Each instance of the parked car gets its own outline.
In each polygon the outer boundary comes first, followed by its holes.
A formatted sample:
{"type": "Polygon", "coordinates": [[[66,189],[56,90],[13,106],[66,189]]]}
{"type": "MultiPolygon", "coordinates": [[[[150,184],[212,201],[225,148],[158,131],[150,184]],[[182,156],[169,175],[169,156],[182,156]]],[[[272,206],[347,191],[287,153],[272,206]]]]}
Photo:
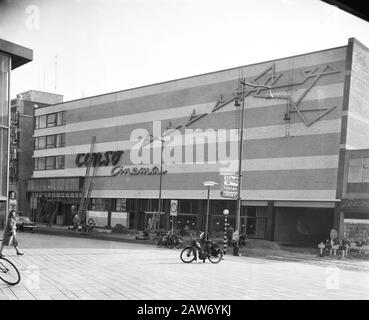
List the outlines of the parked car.
{"type": "Polygon", "coordinates": [[[36,227],[36,223],[30,220],[30,218],[25,216],[18,216],[16,220],[17,230],[24,231],[28,230],[33,232],[34,233],[36,227]]]}

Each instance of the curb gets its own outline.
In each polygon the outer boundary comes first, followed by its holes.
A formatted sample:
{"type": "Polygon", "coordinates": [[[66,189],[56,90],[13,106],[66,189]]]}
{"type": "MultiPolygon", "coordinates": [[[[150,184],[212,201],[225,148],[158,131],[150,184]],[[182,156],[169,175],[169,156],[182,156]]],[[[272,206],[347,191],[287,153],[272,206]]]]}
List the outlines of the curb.
{"type": "Polygon", "coordinates": [[[109,241],[113,241],[131,243],[150,245],[152,245],[156,243],[156,241],[150,240],[144,240],[130,239],[112,236],[107,236],[94,234],[82,233],[79,234],[72,231],[58,231],[54,229],[53,230],[41,229],[36,229],[34,233],[37,234],[45,234],[58,236],[62,236],[78,238],[87,239],[93,239],[109,241]]]}

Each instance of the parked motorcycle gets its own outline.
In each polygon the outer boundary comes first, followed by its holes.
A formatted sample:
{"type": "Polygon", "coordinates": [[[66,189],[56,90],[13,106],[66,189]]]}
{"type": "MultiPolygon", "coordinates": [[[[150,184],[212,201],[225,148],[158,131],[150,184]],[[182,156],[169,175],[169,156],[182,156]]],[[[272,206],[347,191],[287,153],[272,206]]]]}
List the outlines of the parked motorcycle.
{"type": "Polygon", "coordinates": [[[223,258],[223,253],[216,241],[206,240],[202,240],[203,234],[200,236],[200,240],[195,239],[191,239],[190,246],[185,247],[182,251],[180,255],[181,260],[185,263],[190,263],[199,259],[203,260],[204,264],[206,259],[213,263],[219,263],[223,258]],[[205,245],[201,246],[200,241],[205,245]]]}

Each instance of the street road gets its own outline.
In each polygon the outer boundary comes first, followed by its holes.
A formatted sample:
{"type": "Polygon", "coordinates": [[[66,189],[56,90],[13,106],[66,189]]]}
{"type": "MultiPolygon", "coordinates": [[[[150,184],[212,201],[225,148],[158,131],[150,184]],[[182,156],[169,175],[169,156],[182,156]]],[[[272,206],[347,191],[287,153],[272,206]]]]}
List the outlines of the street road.
{"type": "MultiPolygon", "coordinates": [[[[148,245],[25,233],[18,233],[20,246],[25,255],[16,257],[14,248],[6,247],[3,253],[19,267],[22,278],[18,285],[11,287],[0,281],[0,299],[157,299],[222,299],[365,299],[369,299],[369,272],[356,268],[338,267],[331,262],[319,263],[270,260],[261,258],[225,256],[224,260],[217,264],[197,262],[189,264],[182,263],[179,257],[180,250],[176,249],[158,248],[148,245]]],[[[369,262],[359,261],[365,265],[369,262]]]]}

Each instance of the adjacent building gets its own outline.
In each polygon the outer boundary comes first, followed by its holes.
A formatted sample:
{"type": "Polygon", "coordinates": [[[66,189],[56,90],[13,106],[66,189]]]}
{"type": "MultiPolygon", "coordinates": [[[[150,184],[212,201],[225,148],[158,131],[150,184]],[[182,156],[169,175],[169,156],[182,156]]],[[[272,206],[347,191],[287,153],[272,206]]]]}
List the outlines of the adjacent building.
{"type": "MultiPolygon", "coordinates": [[[[229,189],[237,183],[239,130],[241,109],[239,86],[242,77],[249,83],[272,86],[272,96],[266,88],[246,87],[242,164],[241,209],[242,232],[248,236],[282,242],[311,243],[327,239],[332,228],[338,229],[342,236],[344,221],[351,214],[344,203],[355,186],[347,178],[352,154],[356,149],[369,149],[369,100],[368,49],[353,37],[346,45],[334,48],[136,88],[56,104],[35,110],[33,173],[28,185],[29,196],[37,211],[42,206],[45,215],[45,202],[56,215],[55,223],[70,224],[79,204],[89,156],[93,158],[96,171],[88,214],[101,226],[113,226],[118,223],[128,227],[143,230],[157,208],[162,175],[161,196],[163,200],[161,226],[168,229],[173,221],[175,229],[204,230],[207,195],[203,182],[210,180],[219,184],[210,190],[210,211],[209,228],[213,236],[224,232],[224,209],[230,210],[228,221],[235,227],[236,200],[229,194],[229,189]],[[171,200],[178,200],[177,216],[170,216],[171,200]],[[47,143],[51,136],[57,142],[48,148],[47,143]],[[91,151],[92,137],[96,137],[96,143],[91,151]]],[[[369,219],[369,213],[365,208],[359,218],[369,219]]],[[[367,186],[358,193],[365,194],[367,186]]]]}
{"type": "Polygon", "coordinates": [[[369,221],[368,217],[369,211],[369,149],[359,149],[357,150],[347,150],[346,155],[344,173],[344,178],[342,202],[341,206],[344,218],[344,222],[343,229],[346,237],[353,238],[357,241],[367,239],[369,235],[369,221]]]}
{"type": "Polygon", "coordinates": [[[33,57],[33,52],[32,50],[4,40],[0,38],[0,224],[5,221],[7,212],[9,191],[9,174],[10,126],[10,77],[11,71],[31,61],[33,57]]]}
{"type": "MultiPolygon", "coordinates": [[[[9,179],[10,184],[9,187],[12,193],[13,201],[12,207],[16,210],[19,215],[31,216],[32,212],[30,205],[30,201],[27,197],[27,184],[32,175],[33,170],[32,163],[32,159],[34,148],[34,141],[33,137],[34,125],[34,109],[41,108],[54,104],[63,102],[63,96],[57,94],[32,90],[31,90],[18,94],[16,98],[11,100],[10,146],[9,179]]],[[[45,147],[54,148],[56,143],[51,136],[47,146],[45,140],[45,147]]]]}

